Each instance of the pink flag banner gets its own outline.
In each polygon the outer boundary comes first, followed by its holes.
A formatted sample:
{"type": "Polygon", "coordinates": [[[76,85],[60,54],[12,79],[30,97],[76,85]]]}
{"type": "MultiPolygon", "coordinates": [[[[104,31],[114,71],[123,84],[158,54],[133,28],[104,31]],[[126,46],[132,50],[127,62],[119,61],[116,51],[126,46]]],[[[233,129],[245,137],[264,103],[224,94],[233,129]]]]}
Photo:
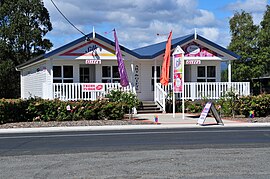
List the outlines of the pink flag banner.
{"type": "Polygon", "coordinates": [[[129,83],[127,73],[126,71],[124,62],[122,56],[119,45],[116,33],[116,31],[114,28],[113,32],[114,30],[115,47],[115,51],[117,59],[118,65],[118,69],[120,77],[120,83],[122,87],[125,87],[129,85],[129,83]]]}
{"type": "Polygon", "coordinates": [[[174,93],[182,93],[183,91],[183,86],[184,78],[183,80],[184,68],[183,70],[184,64],[184,52],[181,48],[180,46],[177,46],[173,53],[173,58],[174,70],[173,68],[174,76],[173,85],[174,93]]]}

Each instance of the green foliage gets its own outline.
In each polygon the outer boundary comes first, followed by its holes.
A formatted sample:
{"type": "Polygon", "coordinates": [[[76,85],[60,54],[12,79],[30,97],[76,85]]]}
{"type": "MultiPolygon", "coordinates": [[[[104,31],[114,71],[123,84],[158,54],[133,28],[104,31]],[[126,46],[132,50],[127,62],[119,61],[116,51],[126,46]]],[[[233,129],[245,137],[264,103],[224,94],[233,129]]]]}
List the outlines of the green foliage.
{"type": "Polygon", "coordinates": [[[111,102],[118,102],[122,103],[123,107],[125,110],[125,112],[127,112],[134,107],[137,108],[139,106],[140,102],[135,94],[130,92],[125,92],[117,90],[113,90],[108,94],[106,96],[107,99],[108,97],[111,102]]]}
{"type": "Polygon", "coordinates": [[[186,101],[185,104],[185,108],[186,112],[191,113],[201,113],[205,104],[205,101],[186,101]]]}
{"type": "Polygon", "coordinates": [[[0,39],[8,45],[12,50],[15,54],[14,59],[15,64],[21,63],[45,52],[45,50],[49,50],[52,46],[51,42],[47,39],[43,38],[47,33],[52,30],[52,26],[50,21],[49,14],[47,10],[44,6],[43,1],[39,0],[11,0],[7,1],[3,1],[0,7],[0,39]]]}
{"type": "Polygon", "coordinates": [[[248,116],[250,111],[254,111],[255,113],[255,117],[264,117],[270,115],[270,94],[260,94],[262,95],[255,96],[251,96],[241,97],[239,100],[239,110],[242,115],[248,116]]]}
{"type": "Polygon", "coordinates": [[[232,90],[228,92],[225,95],[219,99],[216,104],[219,105],[220,105],[221,109],[220,109],[222,114],[226,116],[234,116],[239,113],[239,95],[232,90]]]}
{"type": "Polygon", "coordinates": [[[0,69],[3,73],[3,75],[0,75],[0,83],[1,89],[0,98],[16,98],[19,94],[20,90],[19,86],[19,72],[15,72],[15,66],[16,66],[44,53],[52,47],[52,43],[48,39],[44,38],[47,33],[52,30],[52,26],[50,21],[49,14],[47,10],[44,6],[43,1],[39,0],[2,0],[0,7],[0,69]],[[8,76],[8,80],[5,80],[8,76]],[[9,68],[4,68],[6,66],[9,68]]]}
{"type": "Polygon", "coordinates": [[[228,69],[226,69],[222,71],[221,74],[221,82],[227,82],[228,80],[228,69]]]}
{"type": "Polygon", "coordinates": [[[17,99],[13,100],[1,99],[0,102],[0,123],[16,122],[37,121],[58,121],[81,120],[118,120],[123,119],[125,112],[123,107],[126,104],[121,102],[116,102],[110,101],[106,99],[99,99],[95,101],[75,101],[77,102],[54,100],[45,100],[37,98],[33,98],[28,100],[23,100],[17,99]]]}
{"type": "MultiPolygon", "coordinates": [[[[234,82],[236,80],[241,81],[252,80],[252,78],[257,78],[265,75],[270,74],[270,45],[269,47],[270,39],[270,5],[266,5],[267,9],[261,22],[260,26],[256,26],[253,22],[252,15],[244,11],[236,12],[230,20],[231,41],[228,48],[236,53],[242,57],[238,60],[233,61],[232,68],[232,78],[234,82]]],[[[252,85],[257,87],[257,83],[253,82],[252,85]]]]}
{"type": "Polygon", "coordinates": [[[232,66],[232,80],[239,80],[237,81],[249,80],[252,78],[260,76],[262,70],[256,69],[261,67],[257,60],[257,56],[258,56],[257,52],[258,48],[257,44],[259,27],[253,24],[253,20],[251,14],[244,11],[240,12],[236,12],[230,20],[231,41],[228,48],[236,53],[241,56],[239,60],[234,60],[232,66]]]}
{"type": "MultiPolygon", "coordinates": [[[[185,100],[184,105],[185,105],[184,108],[185,112],[190,113],[200,113],[202,110],[206,102],[204,100],[196,101],[191,101],[185,100]]],[[[175,112],[182,112],[182,100],[176,100],[175,105],[175,112]]],[[[173,111],[173,106],[172,101],[167,101],[166,106],[166,112],[168,113],[172,113],[173,111]]]]}
{"type": "Polygon", "coordinates": [[[264,14],[263,19],[260,24],[261,25],[261,29],[260,29],[258,38],[259,54],[260,61],[264,67],[264,69],[263,73],[269,75],[270,73],[270,45],[269,47],[270,41],[270,6],[268,5],[265,7],[267,8],[264,14]]]}
{"type": "Polygon", "coordinates": [[[231,116],[237,114],[245,115],[247,118],[249,115],[250,111],[254,111],[256,117],[263,117],[269,115],[270,115],[270,94],[263,94],[256,96],[249,96],[239,97],[235,92],[231,91],[219,100],[218,100],[216,104],[221,106],[221,113],[226,116],[231,116]]]}
{"type": "Polygon", "coordinates": [[[15,66],[13,62],[11,60],[8,60],[0,62],[0,97],[4,97],[8,98],[19,97],[20,88],[19,83],[20,78],[19,74],[20,73],[15,70],[15,66]],[[10,83],[11,82],[13,83],[10,83]]]}

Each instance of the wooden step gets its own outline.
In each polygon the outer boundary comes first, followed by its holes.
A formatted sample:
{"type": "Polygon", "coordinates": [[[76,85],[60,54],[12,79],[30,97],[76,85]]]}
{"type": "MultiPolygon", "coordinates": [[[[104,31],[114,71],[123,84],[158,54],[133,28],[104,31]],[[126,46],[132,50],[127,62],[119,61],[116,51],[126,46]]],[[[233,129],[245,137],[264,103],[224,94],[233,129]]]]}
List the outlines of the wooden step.
{"type": "Polygon", "coordinates": [[[137,108],[137,113],[140,114],[155,113],[161,113],[163,112],[157,104],[156,105],[154,101],[142,101],[141,105],[137,108]]]}

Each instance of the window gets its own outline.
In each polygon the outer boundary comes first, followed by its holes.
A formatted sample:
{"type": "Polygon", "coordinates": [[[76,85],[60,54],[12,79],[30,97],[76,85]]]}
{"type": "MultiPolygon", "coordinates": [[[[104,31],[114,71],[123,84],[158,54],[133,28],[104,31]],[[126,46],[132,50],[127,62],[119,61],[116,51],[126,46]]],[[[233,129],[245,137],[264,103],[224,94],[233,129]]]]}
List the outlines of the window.
{"type": "Polygon", "coordinates": [[[198,78],[199,77],[205,77],[205,66],[199,66],[197,69],[198,78]]]}
{"type": "Polygon", "coordinates": [[[215,66],[207,66],[207,77],[216,77],[216,70],[215,66]]]}
{"type": "Polygon", "coordinates": [[[102,77],[111,77],[111,67],[109,66],[102,66],[102,77]]]}
{"type": "Polygon", "coordinates": [[[56,78],[58,77],[61,78],[62,70],[61,71],[61,66],[53,66],[53,77],[56,78]]]}
{"type": "Polygon", "coordinates": [[[118,69],[118,66],[102,66],[102,83],[120,83],[120,77],[118,69]]]}
{"type": "Polygon", "coordinates": [[[53,83],[73,83],[73,66],[53,66],[53,83]]]}
{"type": "Polygon", "coordinates": [[[216,80],[216,66],[198,66],[197,69],[197,82],[215,82],[216,80]]]}
{"type": "Polygon", "coordinates": [[[64,78],[73,78],[73,66],[63,66],[63,70],[64,68],[63,72],[64,78]]]}

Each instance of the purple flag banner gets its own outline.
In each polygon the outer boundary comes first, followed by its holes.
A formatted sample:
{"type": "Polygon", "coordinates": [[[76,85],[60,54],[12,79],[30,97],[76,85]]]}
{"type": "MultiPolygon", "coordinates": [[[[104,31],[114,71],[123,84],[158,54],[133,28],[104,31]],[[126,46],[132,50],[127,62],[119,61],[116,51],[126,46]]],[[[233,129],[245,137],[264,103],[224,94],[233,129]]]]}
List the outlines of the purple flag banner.
{"type": "Polygon", "coordinates": [[[118,69],[120,76],[120,83],[122,87],[125,87],[129,85],[129,83],[127,73],[125,68],[125,64],[124,64],[122,56],[119,45],[116,33],[116,31],[114,28],[115,47],[115,51],[117,59],[118,65],[118,69]]]}

